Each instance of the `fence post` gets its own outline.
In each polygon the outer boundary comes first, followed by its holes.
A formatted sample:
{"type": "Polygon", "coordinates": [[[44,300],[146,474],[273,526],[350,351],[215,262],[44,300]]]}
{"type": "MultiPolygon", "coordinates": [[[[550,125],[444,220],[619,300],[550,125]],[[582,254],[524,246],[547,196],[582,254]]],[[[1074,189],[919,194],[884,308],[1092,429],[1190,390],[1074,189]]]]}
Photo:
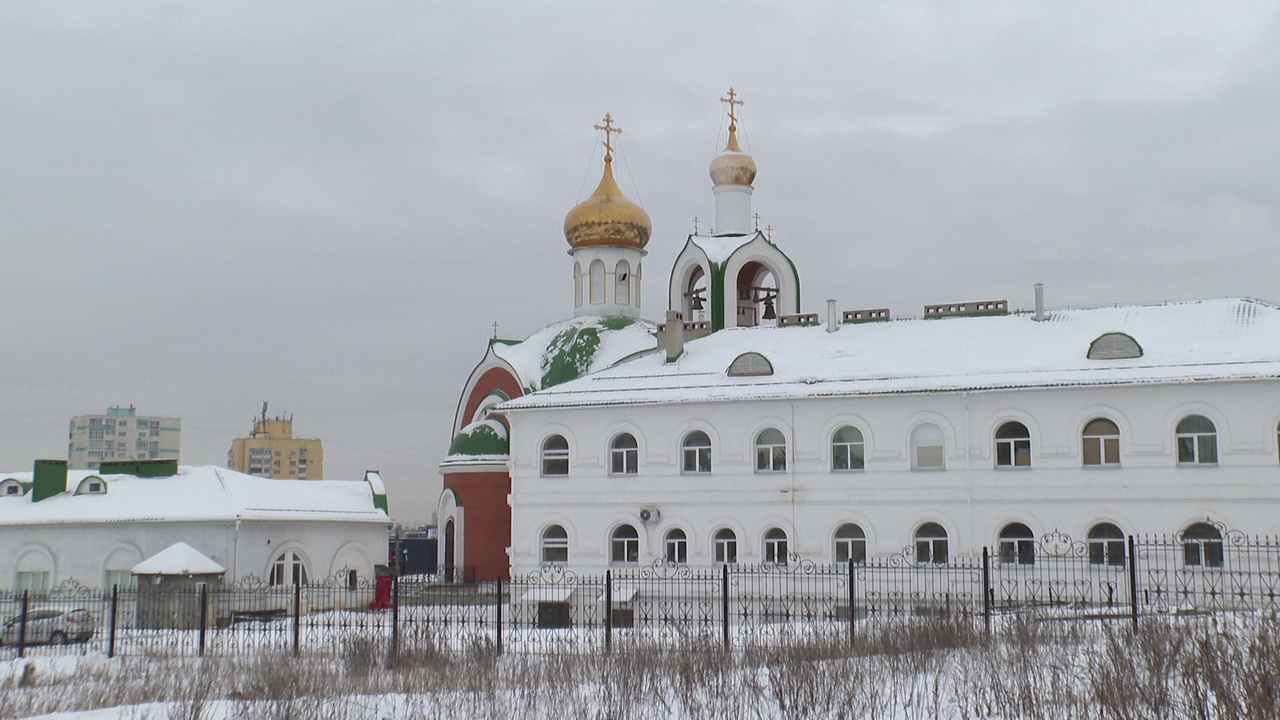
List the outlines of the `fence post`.
{"type": "MultiPolygon", "coordinates": [[[[208,607],[208,589],[207,584],[200,584],[199,609],[200,613],[198,625],[199,629],[199,638],[198,645],[200,658],[205,655],[206,645],[206,638],[208,607]]],[[[296,651],[296,639],[295,641],[295,653],[296,651]]]]}
{"type": "Polygon", "coordinates": [[[399,575],[392,575],[392,645],[391,649],[393,657],[398,655],[399,635],[399,575]]]}
{"type": "Polygon", "coordinates": [[[982,553],[983,577],[983,605],[984,627],[989,634],[991,622],[992,591],[990,577],[990,559],[988,547],[984,546],[982,553]]]}
{"type": "Polygon", "coordinates": [[[855,645],[855,600],[856,596],[855,587],[855,575],[854,560],[852,555],[848,562],[848,591],[849,621],[848,636],[849,648],[851,653],[855,645]]]}
{"type": "Polygon", "coordinates": [[[113,659],[115,650],[117,627],[118,599],[118,594],[119,588],[118,584],[113,584],[112,589],[109,617],[108,657],[113,659]]]}
{"type": "Polygon", "coordinates": [[[611,570],[607,570],[605,579],[606,583],[605,594],[605,644],[607,652],[611,650],[612,618],[612,591],[613,587],[611,570]]]}
{"type": "Polygon", "coordinates": [[[729,593],[729,569],[728,562],[722,566],[722,612],[723,642],[724,648],[727,652],[731,648],[730,637],[729,593]]]}
{"type": "Polygon", "coordinates": [[[301,607],[301,584],[294,583],[294,601],[293,632],[293,653],[296,658],[300,654],[300,629],[301,607]]]}
{"type": "Polygon", "coordinates": [[[1134,629],[1137,630],[1139,611],[1137,580],[1136,555],[1136,545],[1134,535],[1128,535],[1128,575],[1130,595],[1132,621],[1134,629]]]}
{"type": "Polygon", "coordinates": [[[29,590],[24,588],[21,603],[21,610],[19,626],[18,657],[20,658],[24,657],[26,641],[27,618],[29,605],[29,590]]]}
{"type": "Polygon", "coordinates": [[[502,601],[503,589],[501,577],[498,577],[496,583],[495,603],[496,609],[496,651],[498,656],[502,655],[503,645],[502,629],[503,619],[502,601]]]}

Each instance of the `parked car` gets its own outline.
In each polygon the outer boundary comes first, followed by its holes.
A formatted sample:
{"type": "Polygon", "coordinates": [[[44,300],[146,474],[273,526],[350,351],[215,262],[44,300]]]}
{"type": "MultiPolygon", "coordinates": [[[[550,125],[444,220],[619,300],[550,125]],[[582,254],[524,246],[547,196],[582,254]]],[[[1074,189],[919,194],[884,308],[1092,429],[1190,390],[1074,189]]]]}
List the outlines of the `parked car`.
{"type": "MultiPolygon", "coordinates": [[[[86,642],[91,639],[96,629],[96,620],[86,609],[75,609],[70,611],[56,610],[31,610],[26,615],[25,644],[29,645],[46,644],[61,644],[86,642]]],[[[15,646],[19,643],[22,619],[21,615],[6,620],[0,628],[0,645],[15,646]]]]}

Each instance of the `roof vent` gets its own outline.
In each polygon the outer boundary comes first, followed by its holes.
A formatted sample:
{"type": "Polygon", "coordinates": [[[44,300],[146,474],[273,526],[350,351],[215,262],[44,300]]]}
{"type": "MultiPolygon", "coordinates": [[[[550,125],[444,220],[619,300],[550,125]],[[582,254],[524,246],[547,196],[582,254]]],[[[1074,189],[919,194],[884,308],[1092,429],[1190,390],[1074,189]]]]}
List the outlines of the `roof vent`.
{"type": "Polygon", "coordinates": [[[727,370],[727,375],[733,377],[772,376],[774,371],[769,360],[760,353],[748,352],[740,355],[733,361],[727,370]]]}
{"type": "Polygon", "coordinates": [[[1116,332],[1102,334],[1092,342],[1087,353],[1087,358],[1093,360],[1128,359],[1143,357],[1143,350],[1134,338],[1124,333],[1116,332]]]}

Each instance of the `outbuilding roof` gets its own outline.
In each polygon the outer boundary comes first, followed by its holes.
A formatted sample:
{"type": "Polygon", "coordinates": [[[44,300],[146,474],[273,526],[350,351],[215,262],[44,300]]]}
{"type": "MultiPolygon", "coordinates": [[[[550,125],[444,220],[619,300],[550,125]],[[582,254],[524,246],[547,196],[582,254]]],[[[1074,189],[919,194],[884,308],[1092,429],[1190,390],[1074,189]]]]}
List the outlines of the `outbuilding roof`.
{"type": "Polygon", "coordinates": [[[675,362],[667,362],[663,353],[645,355],[594,374],[503,403],[501,410],[624,404],[659,404],[760,399],[1156,383],[1174,383],[1280,378],[1280,307],[1246,297],[1156,304],[1053,310],[1038,322],[1030,313],[975,317],[969,316],[847,324],[830,333],[825,326],[732,328],[689,342],[675,362]],[[1089,358],[1092,343],[1107,333],[1124,333],[1141,347],[1141,357],[1089,358]],[[768,360],[772,374],[729,376],[728,367],[744,353],[757,353],[768,360]]]}
{"type": "MultiPolygon", "coordinates": [[[[247,475],[217,466],[181,466],[176,476],[149,478],[108,474],[102,476],[108,486],[105,494],[73,494],[82,478],[98,473],[86,470],[68,470],[67,491],[34,503],[30,494],[0,497],[0,525],[29,525],[55,523],[262,520],[268,519],[367,522],[388,523],[388,514],[375,506],[373,487],[366,481],[315,480],[280,480],[247,475]]],[[[19,473],[0,473],[0,477],[13,477],[22,482],[31,482],[31,472],[19,473]]]]}
{"type": "Polygon", "coordinates": [[[225,573],[225,568],[184,542],[177,542],[164,550],[143,561],[131,569],[134,575],[215,575],[225,573]]]}

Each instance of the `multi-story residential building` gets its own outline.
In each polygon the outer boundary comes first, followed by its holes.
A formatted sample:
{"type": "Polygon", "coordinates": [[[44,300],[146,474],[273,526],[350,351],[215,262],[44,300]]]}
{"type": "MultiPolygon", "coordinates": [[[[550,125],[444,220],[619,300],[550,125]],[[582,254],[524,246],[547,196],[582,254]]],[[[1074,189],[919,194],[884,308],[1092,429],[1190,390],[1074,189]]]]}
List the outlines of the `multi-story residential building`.
{"type": "Polygon", "coordinates": [[[323,449],[320,439],[293,438],[292,417],[266,418],[264,405],[264,415],[255,419],[252,433],[248,438],[236,438],[228,452],[227,467],[246,474],[279,479],[317,480],[323,478],[323,449]]]}
{"type": "Polygon", "coordinates": [[[69,467],[75,469],[97,469],[103,460],[119,461],[169,459],[177,460],[179,455],[181,420],[177,418],[137,416],[135,406],[126,407],[110,407],[105,414],[74,416],[70,423],[67,459],[69,467]]]}

